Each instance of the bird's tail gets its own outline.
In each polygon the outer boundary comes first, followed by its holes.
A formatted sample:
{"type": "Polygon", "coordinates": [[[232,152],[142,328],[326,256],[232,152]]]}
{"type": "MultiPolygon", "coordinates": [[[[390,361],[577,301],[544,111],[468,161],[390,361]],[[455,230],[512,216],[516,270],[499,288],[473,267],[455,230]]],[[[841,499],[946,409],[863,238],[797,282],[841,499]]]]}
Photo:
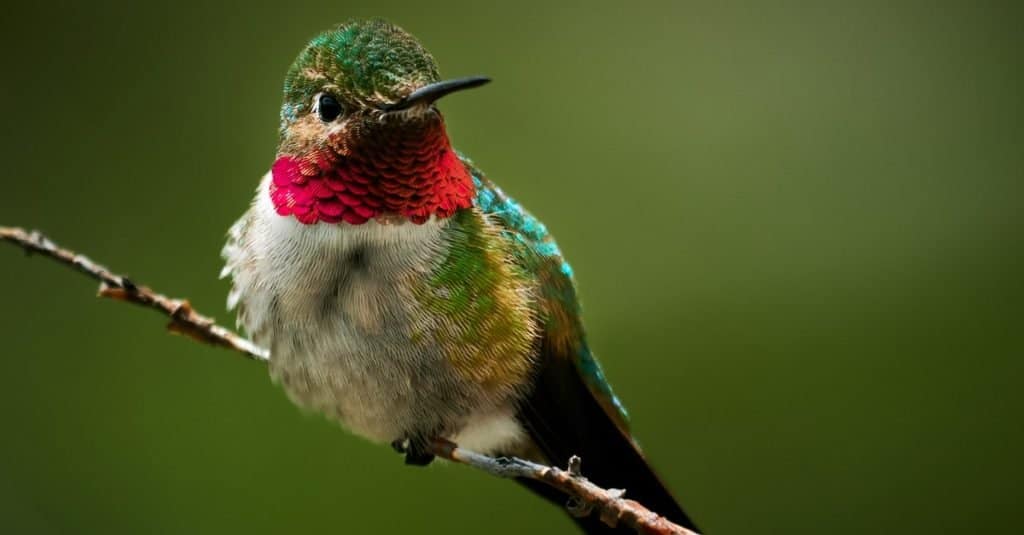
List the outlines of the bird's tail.
{"type": "MultiPolygon", "coordinates": [[[[620,465],[603,465],[599,463],[585,463],[584,468],[584,475],[593,482],[605,488],[626,489],[625,497],[637,501],[652,511],[688,529],[698,531],[696,526],[646,463],[636,463],[643,458],[638,456],[632,459],[620,459],[620,465]]],[[[546,484],[533,480],[518,480],[522,485],[554,505],[567,511],[568,498],[566,494],[546,484]]],[[[602,522],[595,512],[583,517],[572,517],[583,533],[593,535],[600,534],[623,533],[624,526],[613,528],[602,522]]],[[[551,463],[562,467],[565,463],[551,463]]]]}
{"type": "MultiPolygon", "coordinates": [[[[543,364],[532,394],[520,409],[519,418],[547,463],[564,467],[573,454],[582,458],[582,474],[591,481],[604,488],[625,489],[625,497],[639,502],[652,511],[690,530],[698,531],[697,527],[653,470],[628,434],[617,425],[583,382],[573,363],[564,359],[548,359],[543,364]]],[[[567,498],[564,494],[539,482],[523,481],[524,486],[564,509],[567,498]]],[[[574,519],[587,534],[609,533],[615,531],[600,521],[595,515],[574,519]]]]}

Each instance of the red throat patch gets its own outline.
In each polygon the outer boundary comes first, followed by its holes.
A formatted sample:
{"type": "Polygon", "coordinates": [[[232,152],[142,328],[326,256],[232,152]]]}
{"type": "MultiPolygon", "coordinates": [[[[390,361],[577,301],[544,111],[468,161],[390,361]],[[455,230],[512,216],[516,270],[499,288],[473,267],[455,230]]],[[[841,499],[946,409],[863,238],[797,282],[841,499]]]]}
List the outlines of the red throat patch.
{"type": "Polygon", "coordinates": [[[269,194],[278,214],[294,217],[303,224],[314,224],[318,222],[360,224],[379,216],[397,214],[421,225],[432,216],[447,218],[460,209],[472,206],[473,188],[472,178],[449,144],[444,128],[440,126],[406,139],[395,139],[379,136],[360,140],[356,150],[350,148],[350,141],[339,136],[330,138],[328,145],[301,156],[281,155],[273,164],[269,194]]]}

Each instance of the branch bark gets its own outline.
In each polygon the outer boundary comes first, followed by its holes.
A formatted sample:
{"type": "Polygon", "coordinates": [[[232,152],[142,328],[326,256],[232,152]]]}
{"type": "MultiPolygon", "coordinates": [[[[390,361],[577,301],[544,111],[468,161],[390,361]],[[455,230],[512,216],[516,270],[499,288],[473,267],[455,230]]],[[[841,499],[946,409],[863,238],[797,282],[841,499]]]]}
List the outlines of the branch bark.
{"type": "MultiPolygon", "coordinates": [[[[525,478],[540,481],[565,493],[569,498],[567,505],[571,514],[581,517],[596,512],[604,523],[612,527],[623,525],[643,534],[697,535],[650,510],[638,502],[624,498],[625,489],[603,489],[589,481],[581,474],[581,460],[574,456],[565,470],[513,457],[495,458],[462,448],[451,442],[440,439],[431,444],[432,454],[453,462],[470,466],[501,478],[525,478]]],[[[196,312],[187,300],[170,298],[114,272],[82,255],[59,246],[37,231],[28,231],[15,227],[0,227],[0,239],[20,246],[28,254],[40,254],[74,269],[99,282],[99,296],[131,303],[155,310],[169,318],[168,330],[207,344],[234,350],[253,360],[265,363],[270,359],[269,351],[234,332],[216,324],[213,319],[196,312]]]]}

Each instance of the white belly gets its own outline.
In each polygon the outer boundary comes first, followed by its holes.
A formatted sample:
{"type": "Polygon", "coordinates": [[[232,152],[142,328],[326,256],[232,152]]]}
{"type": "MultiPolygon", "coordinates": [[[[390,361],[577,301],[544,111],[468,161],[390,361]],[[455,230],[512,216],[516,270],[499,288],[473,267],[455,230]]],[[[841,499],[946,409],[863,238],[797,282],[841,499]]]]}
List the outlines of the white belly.
{"type": "MultiPolygon", "coordinates": [[[[382,443],[419,433],[456,438],[485,451],[519,442],[523,433],[512,417],[512,410],[466,386],[463,379],[451,371],[441,350],[415,334],[436,327],[443,318],[432,318],[419,309],[408,289],[426,276],[447,248],[443,236],[445,221],[432,220],[420,226],[409,223],[390,225],[371,221],[363,225],[304,225],[292,218],[276,215],[267,195],[259,194],[250,212],[234,227],[224,254],[227,260],[225,271],[235,280],[228,306],[239,306],[239,321],[257,342],[271,350],[270,373],[296,403],[337,420],[357,434],[382,443]]],[[[269,173],[258,191],[265,192],[269,173]]]]}

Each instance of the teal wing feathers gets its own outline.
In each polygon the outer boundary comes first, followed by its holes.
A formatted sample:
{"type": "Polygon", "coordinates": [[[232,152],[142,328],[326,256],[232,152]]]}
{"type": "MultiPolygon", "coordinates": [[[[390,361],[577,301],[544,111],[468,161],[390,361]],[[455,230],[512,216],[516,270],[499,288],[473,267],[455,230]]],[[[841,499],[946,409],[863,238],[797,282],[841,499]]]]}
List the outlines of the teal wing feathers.
{"type": "MultiPolygon", "coordinates": [[[[630,496],[677,523],[695,531],[695,525],[645,459],[630,434],[626,411],[612,390],[597,361],[586,344],[572,272],[545,226],[468,163],[476,188],[475,205],[502,229],[502,237],[512,244],[516,263],[537,281],[539,326],[538,365],[530,393],[520,406],[517,416],[548,463],[564,466],[572,455],[582,456],[586,476],[597,484],[611,488],[626,488],[630,496]]],[[[574,519],[587,534],[612,533],[611,529],[594,516],[574,519]]],[[[523,482],[531,490],[557,505],[565,504],[565,496],[543,485],[523,482]]]]}
{"type": "Polygon", "coordinates": [[[620,429],[628,435],[628,413],[608,382],[600,365],[586,343],[572,269],[563,256],[552,236],[541,222],[489,180],[466,158],[462,157],[473,178],[476,191],[475,203],[480,210],[503,228],[503,236],[514,243],[518,258],[516,260],[525,270],[535,275],[538,281],[545,343],[550,345],[557,354],[571,359],[577,371],[593,395],[620,429]]]}

